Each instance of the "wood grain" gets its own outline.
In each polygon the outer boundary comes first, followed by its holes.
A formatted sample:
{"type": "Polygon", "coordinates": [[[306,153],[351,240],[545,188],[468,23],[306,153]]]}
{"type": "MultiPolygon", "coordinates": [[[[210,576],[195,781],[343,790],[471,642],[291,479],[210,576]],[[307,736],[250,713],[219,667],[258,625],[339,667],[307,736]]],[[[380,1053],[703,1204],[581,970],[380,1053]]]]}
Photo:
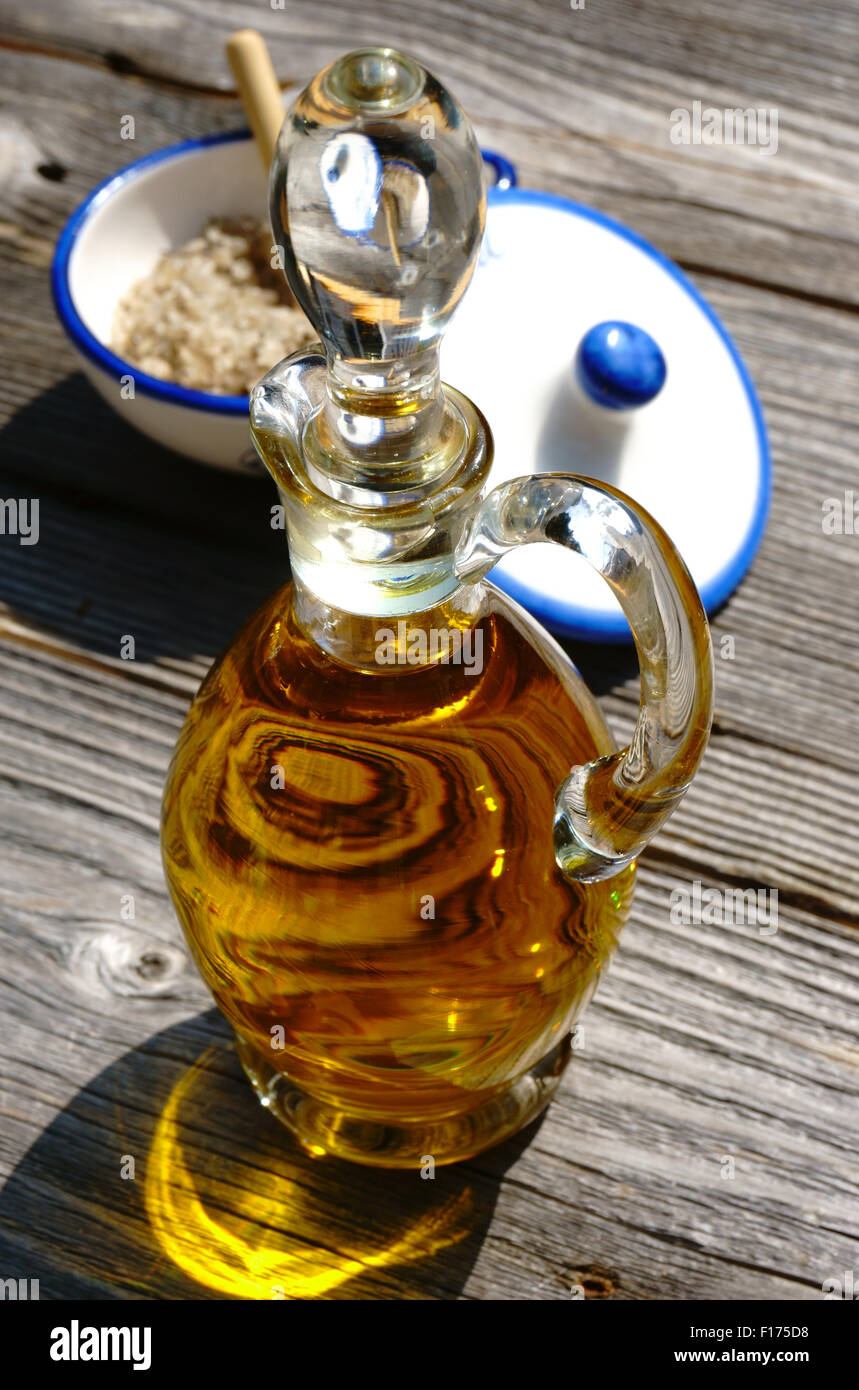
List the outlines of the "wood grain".
{"type": "MultiPolygon", "coordinates": [[[[754,6],[697,2],[688,14],[681,4],[616,0],[575,11],[555,0],[462,7],[450,0],[416,8],[381,0],[360,8],[337,0],[326,7],[323,33],[317,6],[303,0],[282,10],[226,3],[105,6],[93,0],[68,6],[61,0],[8,0],[0,26],[0,40],[26,51],[68,57],[82,67],[77,79],[96,98],[90,120],[110,143],[119,115],[100,110],[100,73],[125,74],[122,110],[143,115],[153,99],[167,102],[178,92],[221,94],[208,102],[213,123],[231,103],[232,79],[223,54],[223,39],[249,12],[271,46],[277,72],[285,84],[301,83],[341,49],[385,37],[434,66],[468,108],[483,140],[495,143],[518,162],[525,183],[570,193],[632,223],[682,264],[833,301],[857,303],[857,140],[854,120],[858,77],[845,33],[853,6],[815,7],[805,15],[774,0],[754,6]],[[776,109],[779,114],[778,158],[738,145],[715,148],[672,145],[670,113],[699,99],[704,106],[776,109]]],[[[75,80],[66,71],[61,88],[74,90],[75,80]]]]}
{"type": "MultiPolygon", "coordinates": [[[[856,486],[857,408],[856,7],[605,1],[575,12],[555,3],[327,5],[252,6],[185,0],[156,5],[7,1],[1,20],[0,496],[40,496],[42,539],[32,548],[0,536],[0,1114],[0,1277],[40,1277],[43,1298],[184,1298],[302,1296],[385,1299],[557,1299],[581,1285],[588,1298],[808,1300],[857,1261],[859,803],[856,797],[859,540],[822,532],[822,501],[856,486]],[[476,118],[481,139],[517,160],[524,183],[561,190],[630,222],[688,268],[737,339],[760,391],[774,448],[775,488],[768,533],[750,576],[714,621],[718,702],[712,747],[692,791],[642,862],[633,916],[610,974],[584,1020],[584,1045],[541,1127],[433,1181],[310,1162],[258,1108],[240,1071],[227,1032],[187,956],[164,889],[157,834],[161,782],[188,701],[212,657],[286,572],[282,537],[269,527],[270,485],[200,469],[152,446],[119,421],[83,382],[52,313],[46,273],[57,231],[78,200],[113,168],[179,137],[242,123],[220,41],[244,22],[265,30],[282,80],[297,83],[340,49],[382,36],[418,54],[449,81],[476,118]],[[670,144],[669,113],[690,102],[779,108],[778,157],[670,144]],[[763,936],[754,925],[675,925],[670,895],[693,884],[778,891],[778,933],[763,936]],[[120,140],[119,117],[135,113],[137,140],[120,140]],[[136,660],[121,660],[120,638],[135,635],[136,660]],[[135,1178],[121,1177],[122,1155],[135,1157],[135,1178]],[[718,656],[724,636],[735,639],[733,659],[718,656]],[[186,1207],[188,1168],[199,1206],[186,1207]]],[[[638,685],[628,652],[573,650],[621,737],[633,727],[638,685]]],[[[690,493],[719,483],[698,477],[690,459],[690,493]]]]}

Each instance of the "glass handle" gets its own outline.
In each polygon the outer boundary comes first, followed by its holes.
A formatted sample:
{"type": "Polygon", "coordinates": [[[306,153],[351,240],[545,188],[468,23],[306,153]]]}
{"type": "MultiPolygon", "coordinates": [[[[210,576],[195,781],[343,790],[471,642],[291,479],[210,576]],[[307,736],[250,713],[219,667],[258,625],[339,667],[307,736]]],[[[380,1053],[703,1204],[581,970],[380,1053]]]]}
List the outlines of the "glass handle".
{"type": "Polygon", "coordinates": [[[457,572],[464,581],[482,578],[511,548],[528,543],[551,541],[580,554],[605,578],[619,601],[631,627],[639,659],[641,682],[640,712],[632,740],[626,748],[573,769],[556,794],[554,832],[555,858],[564,875],[584,882],[611,877],[635,859],[677,805],[686,790],[706,748],[712,717],[712,652],[707,619],[691,576],[667,535],[650,515],[618,490],[590,479],[562,474],[521,477],[498,486],[482,503],[457,552],[457,572]]]}

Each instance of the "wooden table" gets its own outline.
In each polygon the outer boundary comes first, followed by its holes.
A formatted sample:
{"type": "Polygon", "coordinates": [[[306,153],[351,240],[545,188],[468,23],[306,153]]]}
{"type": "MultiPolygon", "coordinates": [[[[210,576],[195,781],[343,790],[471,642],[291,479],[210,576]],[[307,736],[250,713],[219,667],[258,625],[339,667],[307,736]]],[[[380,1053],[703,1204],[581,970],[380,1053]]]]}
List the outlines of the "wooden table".
{"type": "MultiPolygon", "coordinates": [[[[286,10],[219,0],[166,0],[156,4],[5,0],[2,22],[2,497],[40,498],[40,543],[1,535],[0,1090],[0,1277],[39,1278],[42,1298],[563,1298],[672,1299],[819,1299],[823,1281],[858,1267],[857,847],[859,536],[824,533],[823,501],[859,487],[856,51],[857,5],[802,6],[734,0],[591,0],[575,11],[562,0],[480,0],[475,4],[289,0],[286,10]],[[159,794],[188,701],[212,657],[286,570],[282,536],[268,528],[269,484],[198,469],[133,434],[88,388],[52,314],[47,267],[61,223],[96,182],[130,159],[187,136],[242,124],[221,47],[225,33],[245,22],[265,31],[282,81],[295,85],[347,47],[383,40],[417,53],[448,82],[472,114],[481,140],[517,161],[524,184],[568,193],[633,225],[689,271],[738,340],[764,401],[776,468],[769,530],[749,578],[714,622],[718,703],[711,747],[696,785],[643,861],[632,919],[613,967],[585,1021],[585,1044],[540,1129],[430,1181],[306,1159],[254,1102],[223,1025],[188,958],[164,888],[158,849],[159,794]],[[779,153],[671,144],[669,113],[692,103],[779,109],[779,153]],[[778,927],[671,924],[670,893],[693,884],[778,890],[778,927]],[[136,636],[136,661],[119,658],[123,635],[136,636]],[[125,114],[135,115],[135,143],[119,135],[125,114]]],[[[620,736],[630,732],[638,683],[623,653],[575,652],[620,736]]]]}

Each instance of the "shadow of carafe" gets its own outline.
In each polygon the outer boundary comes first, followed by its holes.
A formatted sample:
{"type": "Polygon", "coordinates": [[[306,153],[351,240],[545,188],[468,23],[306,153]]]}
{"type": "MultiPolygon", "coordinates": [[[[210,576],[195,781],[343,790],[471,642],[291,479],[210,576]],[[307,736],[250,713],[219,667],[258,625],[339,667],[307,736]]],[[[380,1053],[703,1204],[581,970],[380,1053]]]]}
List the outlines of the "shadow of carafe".
{"type": "Polygon", "coordinates": [[[96,1076],[52,1122],[19,1163],[0,1195],[0,1270],[5,1278],[38,1279],[41,1298],[284,1299],[453,1299],[462,1291],[490,1222],[503,1172],[532,1139],[539,1121],[493,1152],[491,1165],[439,1167],[430,1181],[417,1171],[379,1170],[310,1156],[258,1105],[236,1058],[232,1035],[216,1009],[158,1033],[96,1076]]]}

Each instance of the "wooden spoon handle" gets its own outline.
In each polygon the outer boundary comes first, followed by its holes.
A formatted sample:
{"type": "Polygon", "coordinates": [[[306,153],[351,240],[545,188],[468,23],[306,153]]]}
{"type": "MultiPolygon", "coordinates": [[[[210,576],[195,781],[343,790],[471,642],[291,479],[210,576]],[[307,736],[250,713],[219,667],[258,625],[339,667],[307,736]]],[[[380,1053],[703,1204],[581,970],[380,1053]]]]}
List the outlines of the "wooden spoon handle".
{"type": "Polygon", "coordinates": [[[268,49],[261,34],[254,29],[242,29],[231,34],[226,41],[226,54],[258,149],[267,174],[270,166],[275,145],[285,115],[280,87],[275,74],[268,49]]]}

